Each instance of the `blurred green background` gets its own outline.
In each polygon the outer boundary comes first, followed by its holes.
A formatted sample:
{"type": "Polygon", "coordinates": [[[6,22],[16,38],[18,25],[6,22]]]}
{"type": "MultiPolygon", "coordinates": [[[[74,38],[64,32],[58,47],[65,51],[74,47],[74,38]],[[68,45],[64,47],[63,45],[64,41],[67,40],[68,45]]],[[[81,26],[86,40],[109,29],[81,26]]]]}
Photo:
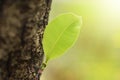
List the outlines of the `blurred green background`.
{"type": "Polygon", "coordinates": [[[42,75],[41,80],[120,80],[120,0],[53,0],[50,16],[50,21],[53,19],[58,15],[62,13],[71,12],[72,12],[78,15],[82,16],[83,22],[83,24],[79,38],[74,46],[64,55],[56,59],[52,60],[48,63],[48,65],[42,75]]]}

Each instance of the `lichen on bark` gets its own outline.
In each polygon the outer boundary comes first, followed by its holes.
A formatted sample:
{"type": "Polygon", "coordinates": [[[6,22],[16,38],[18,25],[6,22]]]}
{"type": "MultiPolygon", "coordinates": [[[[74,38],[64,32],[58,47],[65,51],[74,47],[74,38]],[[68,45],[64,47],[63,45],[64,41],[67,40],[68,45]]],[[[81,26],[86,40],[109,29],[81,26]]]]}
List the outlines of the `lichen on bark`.
{"type": "Polygon", "coordinates": [[[47,25],[48,21],[49,13],[51,4],[51,0],[0,0],[0,80],[39,80],[40,74],[41,76],[40,67],[41,66],[43,59],[44,55],[44,51],[42,45],[42,40],[45,27],[47,25]]]}

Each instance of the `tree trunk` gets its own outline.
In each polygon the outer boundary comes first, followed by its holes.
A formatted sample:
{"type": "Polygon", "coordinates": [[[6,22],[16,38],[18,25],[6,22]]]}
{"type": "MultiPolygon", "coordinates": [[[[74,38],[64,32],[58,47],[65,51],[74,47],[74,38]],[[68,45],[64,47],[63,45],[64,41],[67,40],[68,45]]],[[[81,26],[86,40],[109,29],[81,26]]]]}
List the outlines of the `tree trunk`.
{"type": "Polygon", "coordinates": [[[0,0],[0,80],[39,80],[41,74],[41,70],[40,67],[43,61],[44,53],[43,49],[42,44],[43,33],[46,25],[47,25],[50,8],[51,4],[51,0],[0,0]]]}

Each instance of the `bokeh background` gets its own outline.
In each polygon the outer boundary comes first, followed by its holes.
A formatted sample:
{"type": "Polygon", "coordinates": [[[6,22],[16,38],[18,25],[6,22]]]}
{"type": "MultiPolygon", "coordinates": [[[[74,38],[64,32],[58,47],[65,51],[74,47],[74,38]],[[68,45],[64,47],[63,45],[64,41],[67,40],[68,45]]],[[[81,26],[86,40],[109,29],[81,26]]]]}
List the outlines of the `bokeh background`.
{"type": "Polygon", "coordinates": [[[73,47],[62,56],[56,59],[49,61],[49,62],[41,78],[41,80],[120,80],[120,0],[53,0],[50,16],[50,21],[60,14],[62,13],[71,12],[72,12],[78,15],[82,16],[83,21],[83,25],[81,29],[81,32],[79,38],[73,47]]]}

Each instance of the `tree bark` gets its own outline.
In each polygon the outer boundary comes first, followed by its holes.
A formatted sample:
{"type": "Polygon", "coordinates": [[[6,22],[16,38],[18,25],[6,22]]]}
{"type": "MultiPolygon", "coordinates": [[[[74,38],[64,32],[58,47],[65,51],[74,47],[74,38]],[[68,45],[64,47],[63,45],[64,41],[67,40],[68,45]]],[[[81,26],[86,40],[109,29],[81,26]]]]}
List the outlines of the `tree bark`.
{"type": "Polygon", "coordinates": [[[44,54],[43,48],[42,45],[42,40],[45,27],[46,26],[48,22],[48,18],[50,9],[51,3],[52,0],[0,0],[0,80],[38,80],[40,79],[41,71],[40,67],[43,62],[44,54]]]}

